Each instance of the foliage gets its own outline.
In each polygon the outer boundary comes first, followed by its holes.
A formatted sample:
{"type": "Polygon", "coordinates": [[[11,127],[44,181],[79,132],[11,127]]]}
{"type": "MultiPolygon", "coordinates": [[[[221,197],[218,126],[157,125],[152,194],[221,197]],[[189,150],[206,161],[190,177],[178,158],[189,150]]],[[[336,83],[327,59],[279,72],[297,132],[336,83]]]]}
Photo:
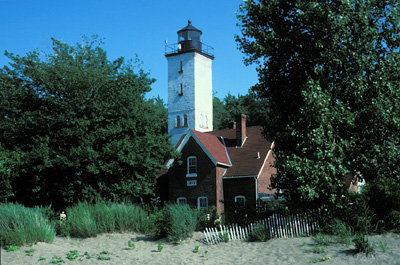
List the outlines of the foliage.
{"type": "Polygon", "coordinates": [[[128,203],[123,204],[111,203],[104,203],[98,202],[94,204],[86,202],[80,202],[66,209],[66,221],[59,228],[60,233],[64,235],[83,238],[96,236],[101,233],[124,232],[130,231],[133,232],[143,232],[145,233],[153,230],[154,222],[149,217],[148,219],[150,213],[142,207],[128,203]]]}
{"type": "Polygon", "coordinates": [[[265,225],[259,224],[257,224],[254,229],[250,234],[249,237],[249,241],[255,242],[256,241],[260,242],[264,242],[270,239],[271,239],[270,232],[269,234],[269,229],[266,228],[265,225]]]}
{"type": "Polygon", "coordinates": [[[334,219],[331,224],[329,224],[325,227],[325,231],[330,233],[331,234],[335,237],[336,242],[349,246],[350,245],[352,241],[353,231],[352,227],[351,227],[342,221],[337,219],[334,219]]]}
{"type": "Polygon", "coordinates": [[[163,245],[160,241],[160,243],[158,243],[158,250],[160,253],[163,249],[163,245]]]}
{"type": "Polygon", "coordinates": [[[210,206],[209,208],[205,210],[201,210],[199,214],[198,215],[198,224],[196,228],[196,230],[203,230],[207,227],[213,227],[219,225],[221,222],[221,217],[219,217],[217,211],[216,206],[210,206]]]}
{"type": "Polygon", "coordinates": [[[56,233],[54,228],[50,223],[46,216],[43,215],[39,208],[25,208],[23,205],[8,203],[6,204],[0,204],[0,241],[1,245],[20,246],[20,245],[31,244],[38,242],[42,242],[53,243],[56,233]]]}
{"type": "Polygon", "coordinates": [[[51,203],[57,210],[82,200],[105,200],[120,201],[127,197],[137,198],[152,193],[157,173],[163,166],[165,159],[176,156],[169,142],[166,128],[167,120],[166,109],[161,99],[146,99],[145,95],[154,81],[140,67],[138,60],[125,62],[122,57],[112,61],[108,60],[99,40],[84,38],[82,43],[72,46],[53,39],[52,53],[48,54],[34,50],[25,56],[21,56],[6,52],[11,64],[0,69],[0,155],[0,172],[5,189],[0,194],[0,199],[4,201],[10,198],[26,205],[51,203]]]}
{"type": "Polygon", "coordinates": [[[265,114],[264,114],[266,105],[264,104],[262,100],[256,99],[253,92],[249,89],[249,93],[245,95],[238,95],[237,97],[229,93],[226,95],[222,101],[214,94],[213,101],[213,122],[214,120],[213,128],[216,130],[232,128],[232,123],[236,121],[235,119],[237,115],[244,114],[247,116],[246,121],[247,126],[261,125],[263,119],[265,119],[265,114]]]}
{"type": "Polygon", "coordinates": [[[246,56],[245,63],[258,65],[259,83],[252,88],[257,97],[269,103],[264,123],[266,139],[275,142],[275,167],[279,170],[272,181],[273,188],[282,189],[286,198],[295,206],[313,208],[325,205],[343,207],[342,196],[347,192],[342,179],[346,175],[365,179],[367,183],[377,181],[399,182],[400,172],[400,86],[399,82],[400,28],[400,3],[394,0],[374,1],[351,0],[321,1],[250,0],[241,5],[238,15],[241,35],[236,37],[239,46],[246,56]]]}
{"type": "Polygon", "coordinates": [[[186,204],[166,204],[162,210],[158,214],[156,218],[156,224],[157,228],[156,232],[156,236],[161,237],[166,237],[168,240],[178,242],[192,236],[196,228],[198,220],[198,214],[197,210],[192,208],[186,204]]]}
{"type": "Polygon", "coordinates": [[[10,245],[6,245],[8,246],[5,246],[6,251],[8,252],[12,252],[16,251],[20,249],[20,246],[10,245]]]}
{"type": "Polygon", "coordinates": [[[353,240],[357,253],[361,253],[370,254],[374,253],[374,249],[372,245],[369,243],[368,236],[364,235],[366,234],[358,233],[353,240]]]}
{"type": "Polygon", "coordinates": [[[382,225],[388,230],[395,230],[400,231],[400,182],[395,179],[388,179],[386,180],[378,180],[365,184],[365,187],[363,187],[363,198],[368,207],[372,213],[376,215],[374,219],[368,222],[376,225],[382,225]],[[382,220],[383,224],[377,224],[376,219],[382,220]]]}
{"type": "Polygon", "coordinates": [[[329,246],[330,244],[330,240],[331,240],[330,236],[327,235],[322,233],[317,233],[316,235],[312,236],[312,240],[318,245],[323,246],[329,246]]]}
{"type": "Polygon", "coordinates": [[[230,239],[229,234],[229,233],[225,231],[220,233],[219,232],[219,236],[223,242],[228,243],[230,239]]]}

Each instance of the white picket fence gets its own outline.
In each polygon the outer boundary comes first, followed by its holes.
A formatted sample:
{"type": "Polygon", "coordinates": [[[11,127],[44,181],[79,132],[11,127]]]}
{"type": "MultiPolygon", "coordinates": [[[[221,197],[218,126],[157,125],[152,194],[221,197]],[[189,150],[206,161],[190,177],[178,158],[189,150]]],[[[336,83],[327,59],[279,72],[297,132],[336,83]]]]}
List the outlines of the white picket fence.
{"type": "Polygon", "coordinates": [[[247,239],[256,226],[260,224],[264,225],[269,231],[272,238],[286,238],[304,236],[309,236],[317,232],[320,226],[320,211],[316,210],[305,214],[300,215],[282,216],[284,215],[275,214],[270,217],[248,225],[243,227],[241,227],[236,224],[225,226],[220,224],[219,228],[215,227],[211,228],[206,228],[204,232],[205,240],[207,244],[217,244],[224,241],[224,233],[231,240],[242,240],[247,239]]]}

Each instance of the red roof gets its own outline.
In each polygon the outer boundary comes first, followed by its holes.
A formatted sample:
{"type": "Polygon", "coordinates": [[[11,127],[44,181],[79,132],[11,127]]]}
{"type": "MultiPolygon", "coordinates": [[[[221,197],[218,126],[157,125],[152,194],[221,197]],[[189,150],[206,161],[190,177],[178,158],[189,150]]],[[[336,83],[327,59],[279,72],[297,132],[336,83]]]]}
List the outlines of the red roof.
{"type": "Polygon", "coordinates": [[[225,147],[219,137],[206,133],[204,133],[190,129],[192,130],[190,130],[202,144],[204,147],[209,153],[216,161],[217,163],[221,163],[227,165],[231,165],[228,155],[226,151],[225,147]]]}
{"type": "Polygon", "coordinates": [[[252,126],[246,128],[246,135],[247,137],[242,147],[236,147],[236,129],[230,129],[208,132],[203,134],[211,135],[219,137],[223,137],[232,165],[226,172],[224,177],[257,176],[262,168],[264,161],[271,147],[272,143],[265,140],[262,134],[262,126],[252,126]]]}

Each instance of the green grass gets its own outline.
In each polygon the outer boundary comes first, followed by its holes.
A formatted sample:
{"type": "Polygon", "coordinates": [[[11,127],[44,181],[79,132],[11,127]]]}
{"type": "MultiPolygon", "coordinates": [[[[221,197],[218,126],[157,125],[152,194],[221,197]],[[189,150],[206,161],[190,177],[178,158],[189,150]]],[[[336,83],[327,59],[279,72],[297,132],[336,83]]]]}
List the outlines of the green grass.
{"type": "Polygon", "coordinates": [[[0,243],[5,246],[10,245],[18,246],[40,242],[53,243],[56,233],[53,225],[51,225],[47,217],[43,215],[41,208],[27,208],[18,204],[6,203],[8,204],[0,204],[0,243]]]}
{"type": "Polygon", "coordinates": [[[149,212],[141,207],[133,204],[99,203],[91,204],[87,202],[81,202],[66,209],[66,213],[67,217],[65,222],[60,230],[63,235],[82,238],[94,237],[101,233],[124,232],[141,232],[146,233],[154,228],[154,221],[149,216],[149,212]]]}

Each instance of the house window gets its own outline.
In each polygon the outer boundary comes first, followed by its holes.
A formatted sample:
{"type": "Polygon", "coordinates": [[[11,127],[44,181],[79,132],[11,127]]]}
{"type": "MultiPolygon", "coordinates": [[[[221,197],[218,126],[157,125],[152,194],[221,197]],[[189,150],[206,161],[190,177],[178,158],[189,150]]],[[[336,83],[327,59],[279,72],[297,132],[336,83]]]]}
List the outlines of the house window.
{"type": "Polygon", "coordinates": [[[205,116],[206,128],[208,128],[208,116],[207,115],[205,116]]]}
{"type": "Polygon", "coordinates": [[[181,197],[177,198],[177,204],[187,204],[187,200],[186,197],[181,197]]]}
{"type": "Polygon", "coordinates": [[[207,210],[208,208],[208,198],[206,197],[198,197],[198,210],[207,210]]]}
{"type": "Polygon", "coordinates": [[[236,205],[239,206],[245,206],[245,196],[239,195],[237,196],[235,196],[234,200],[236,205]]]}
{"type": "Polygon", "coordinates": [[[187,182],[187,186],[197,186],[197,180],[188,180],[187,182]]]}
{"type": "Polygon", "coordinates": [[[184,126],[188,126],[188,123],[187,116],[185,113],[184,118],[184,126]]]}
{"type": "Polygon", "coordinates": [[[183,84],[179,84],[179,91],[178,92],[179,96],[182,96],[183,94],[183,84]]]}
{"type": "Polygon", "coordinates": [[[197,160],[196,156],[189,156],[187,159],[187,177],[196,177],[197,175],[197,160]]]}
{"type": "Polygon", "coordinates": [[[201,116],[201,122],[200,127],[203,128],[204,126],[204,118],[202,113],[201,116]]]}
{"type": "Polygon", "coordinates": [[[181,126],[180,123],[180,117],[179,114],[176,118],[176,127],[180,127],[181,126]]]}

